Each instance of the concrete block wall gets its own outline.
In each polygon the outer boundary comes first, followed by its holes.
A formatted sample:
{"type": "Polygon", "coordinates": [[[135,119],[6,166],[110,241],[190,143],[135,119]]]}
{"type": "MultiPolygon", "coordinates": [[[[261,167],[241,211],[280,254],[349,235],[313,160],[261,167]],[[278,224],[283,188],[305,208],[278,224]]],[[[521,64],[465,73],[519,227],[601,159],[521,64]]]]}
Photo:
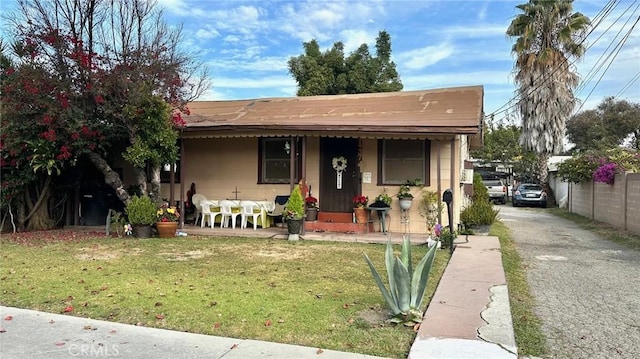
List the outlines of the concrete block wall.
{"type": "Polygon", "coordinates": [[[640,173],[634,173],[632,174],[628,174],[626,184],[627,184],[626,213],[626,229],[635,233],[640,233],[640,173]]]}
{"type": "Polygon", "coordinates": [[[569,193],[569,210],[573,213],[575,213],[589,218],[593,218],[593,182],[587,182],[589,183],[577,184],[571,183],[569,193]]]}
{"type": "Polygon", "coordinates": [[[616,180],[614,185],[596,182],[593,184],[595,204],[594,209],[594,219],[607,223],[619,228],[624,228],[625,219],[623,206],[625,205],[624,196],[624,186],[619,185],[615,187],[615,184],[620,182],[623,176],[617,176],[616,180]]]}
{"type": "Polygon", "coordinates": [[[616,227],[640,234],[640,173],[628,173],[617,175],[613,185],[590,182],[582,184],[571,184],[569,194],[569,207],[570,211],[598,221],[608,223],[616,227]]]}

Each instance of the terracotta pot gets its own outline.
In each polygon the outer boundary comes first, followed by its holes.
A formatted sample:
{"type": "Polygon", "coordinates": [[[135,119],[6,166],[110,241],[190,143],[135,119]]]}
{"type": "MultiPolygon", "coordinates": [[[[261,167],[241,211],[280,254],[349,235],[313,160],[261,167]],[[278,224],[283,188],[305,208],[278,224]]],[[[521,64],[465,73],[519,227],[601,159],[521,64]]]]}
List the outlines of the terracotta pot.
{"type": "Polygon", "coordinates": [[[159,237],[164,238],[171,238],[176,236],[176,231],[178,226],[178,222],[156,222],[156,227],[158,231],[159,237]]]}
{"type": "Polygon", "coordinates": [[[366,223],[368,222],[367,209],[363,208],[354,208],[354,212],[356,219],[356,223],[366,223]]]}

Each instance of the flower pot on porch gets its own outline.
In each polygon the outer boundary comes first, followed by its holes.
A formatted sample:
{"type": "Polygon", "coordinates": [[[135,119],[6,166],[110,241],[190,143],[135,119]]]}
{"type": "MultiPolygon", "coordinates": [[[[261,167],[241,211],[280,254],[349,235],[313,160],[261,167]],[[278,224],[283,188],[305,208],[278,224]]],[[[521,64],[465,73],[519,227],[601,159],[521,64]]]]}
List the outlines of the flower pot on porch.
{"type": "Polygon", "coordinates": [[[401,198],[403,199],[399,199],[399,204],[401,209],[403,210],[407,210],[411,208],[412,203],[412,199],[410,198],[401,198]]]}
{"type": "Polygon", "coordinates": [[[287,223],[287,229],[289,234],[300,234],[301,232],[303,220],[301,219],[288,219],[286,223],[287,223]]]}
{"type": "Polygon", "coordinates": [[[317,221],[318,211],[319,210],[315,207],[310,207],[312,208],[306,208],[305,212],[306,214],[306,221],[317,221]]]}
{"type": "Polygon", "coordinates": [[[149,225],[133,225],[132,228],[133,235],[137,238],[142,239],[151,237],[151,226],[149,225]]]}
{"type": "Polygon", "coordinates": [[[176,231],[178,226],[178,222],[157,222],[156,225],[157,230],[160,238],[171,238],[176,236],[176,231]]]}
{"type": "Polygon", "coordinates": [[[361,223],[365,224],[368,222],[367,213],[367,208],[366,210],[363,206],[362,208],[356,207],[358,208],[354,208],[354,212],[356,220],[356,223],[361,223]]]}

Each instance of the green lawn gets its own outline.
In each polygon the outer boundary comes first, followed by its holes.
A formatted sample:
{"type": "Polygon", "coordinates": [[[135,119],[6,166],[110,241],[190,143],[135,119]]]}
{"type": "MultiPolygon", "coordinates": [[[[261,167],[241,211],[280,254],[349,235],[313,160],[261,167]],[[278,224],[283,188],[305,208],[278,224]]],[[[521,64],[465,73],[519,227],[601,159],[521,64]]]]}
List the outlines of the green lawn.
{"type": "Polygon", "coordinates": [[[501,247],[503,268],[504,268],[508,287],[510,304],[515,337],[519,356],[525,356],[544,357],[548,350],[546,346],[546,340],[541,329],[541,323],[533,311],[535,300],[530,293],[529,285],[526,279],[526,269],[523,264],[512,239],[510,231],[502,222],[498,221],[491,226],[490,235],[499,237],[501,247]]]}
{"type": "MultiPolygon", "coordinates": [[[[1,304],[62,314],[73,307],[67,314],[132,324],[214,335],[263,340],[398,358],[406,357],[416,333],[410,328],[385,324],[380,316],[386,313],[386,306],[362,256],[365,251],[383,273],[384,245],[306,241],[295,242],[250,238],[215,238],[191,236],[184,238],[137,240],[100,237],[90,238],[71,232],[62,232],[51,239],[46,231],[43,235],[27,234],[16,237],[3,235],[1,241],[0,288],[1,304]]],[[[425,302],[430,298],[449,258],[448,251],[438,251],[425,302]]],[[[414,249],[414,263],[426,253],[426,247],[421,246],[414,249]]]]}

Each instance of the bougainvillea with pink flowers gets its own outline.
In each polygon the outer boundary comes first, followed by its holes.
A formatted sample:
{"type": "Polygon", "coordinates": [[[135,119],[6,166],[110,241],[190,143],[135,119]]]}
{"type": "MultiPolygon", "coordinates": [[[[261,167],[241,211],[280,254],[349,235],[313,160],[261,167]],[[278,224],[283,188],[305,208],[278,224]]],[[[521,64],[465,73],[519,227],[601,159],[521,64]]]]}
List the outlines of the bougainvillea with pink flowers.
{"type": "Polygon", "coordinates": [[[606,163],[595,170],[593,174],[593,181],[598,182],[609,184],[613,184],[614,182],[618,166],[614,163],[606,163]]]}
{"type": "Polygon", "coordinates": [[[591,180],[602,183],[613,184],[615,179],[615,175],[627,172],[640,172],[640,153],[631,149],[621,148],[616,148],[605,151],[591,151],[579,154],[572,157],[559,164],[558,169],[558,176],[565,181],[575,183],[584,183],[591,180]]]}

